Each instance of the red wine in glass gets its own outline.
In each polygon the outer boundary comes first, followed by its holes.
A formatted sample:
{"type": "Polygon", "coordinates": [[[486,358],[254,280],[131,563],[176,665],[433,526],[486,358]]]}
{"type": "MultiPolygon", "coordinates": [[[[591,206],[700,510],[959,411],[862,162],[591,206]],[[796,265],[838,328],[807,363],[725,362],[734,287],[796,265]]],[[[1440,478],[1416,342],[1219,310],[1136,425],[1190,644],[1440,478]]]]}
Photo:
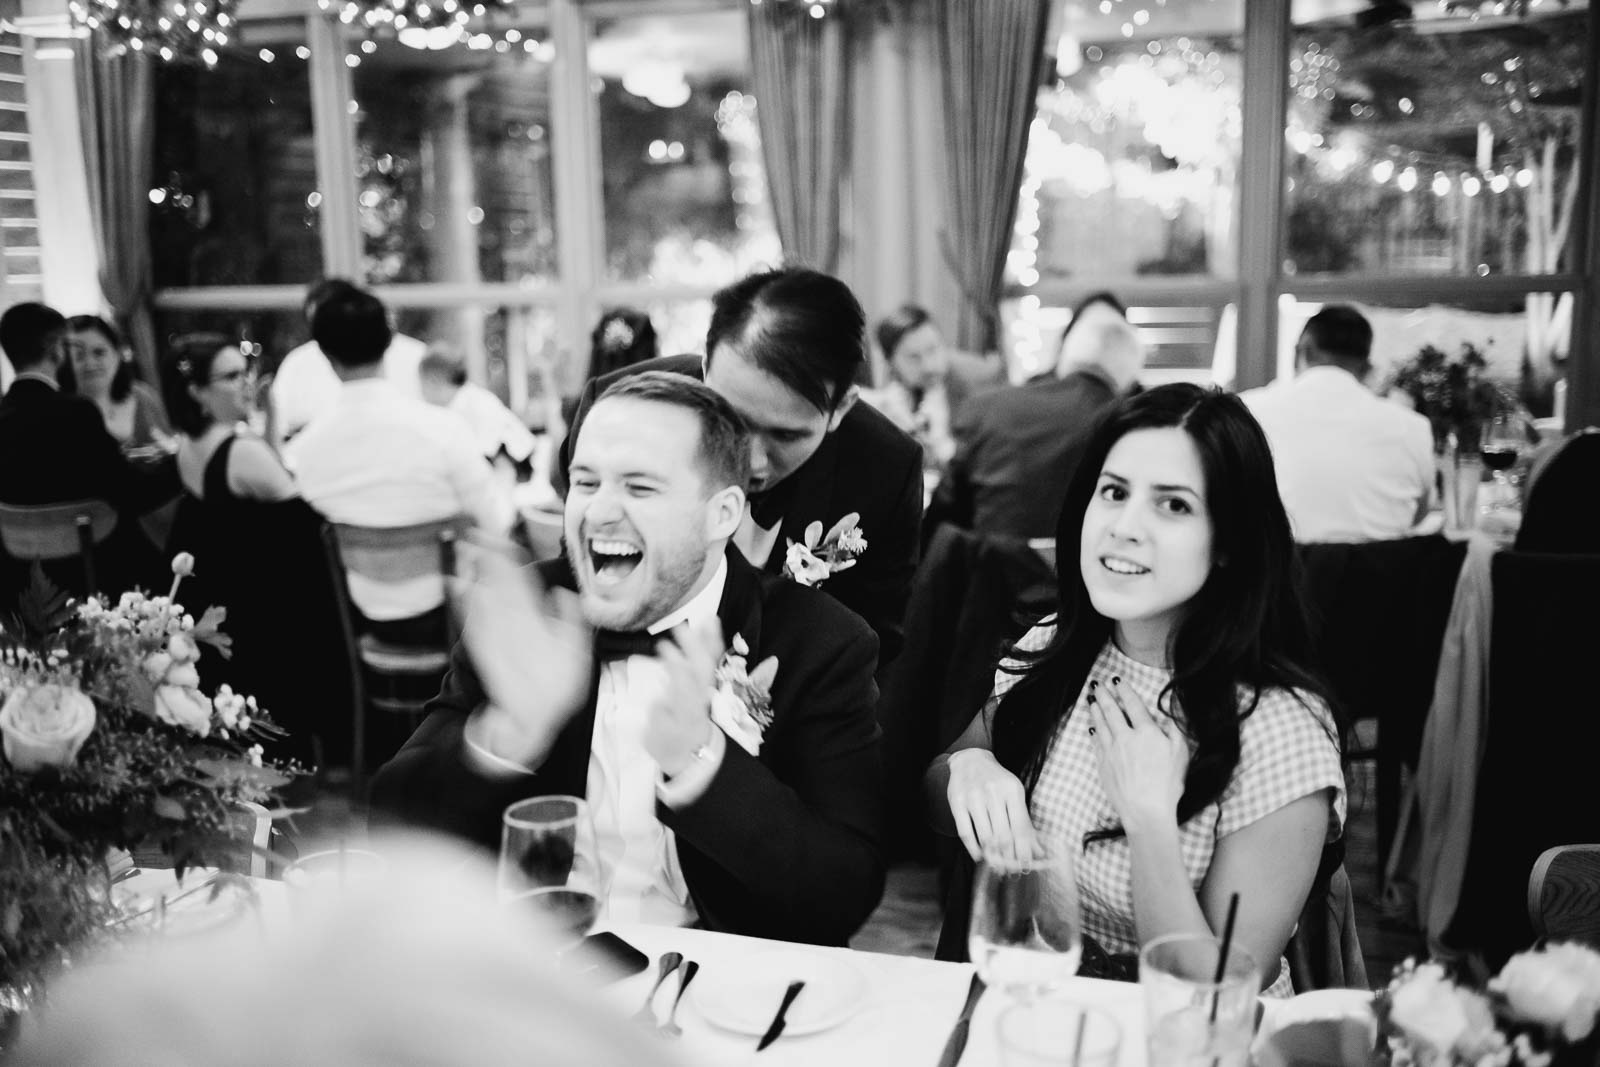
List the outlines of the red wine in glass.
{"type": "Polygon", "coordinates": [[[595,894],[583,890],[559,886],[535,888],[510,897],[511,901],[528,904],[543,917],[545,924],[554,931],[560,947],[565,948],[575,944],[588,934],[597,919],[598,903],[595,894]]]}
{"type": "Polygon", "coordinates": [[[1515,464],[1518,457],[1518,450],[1500,445],[1485,445],[1481,450],[1481,456],[1485,467],[1494,472],[1503,472],[1512,468],[1515,464]]]}

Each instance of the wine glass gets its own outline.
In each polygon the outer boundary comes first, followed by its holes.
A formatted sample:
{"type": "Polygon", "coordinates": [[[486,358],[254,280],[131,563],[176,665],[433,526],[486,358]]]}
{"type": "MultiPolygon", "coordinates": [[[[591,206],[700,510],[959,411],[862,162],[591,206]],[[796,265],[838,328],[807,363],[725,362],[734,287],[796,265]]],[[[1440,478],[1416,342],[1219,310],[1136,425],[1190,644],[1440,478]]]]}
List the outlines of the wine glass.
{"type": "Polygon", "coordinates": [[[598,916],[600,892],[599,866],[593,824],[585,800],[570,796],[547,796],[527,799],[510,805],[504,812],[498,874],[499,895],[503,904],[526,904],[542,915],[546,927],[554,932],[559,950],[572,947],[588,934],[598,916]]]}
{"type": "Polygon", "coordinates": [[[1026,1002],[1051,991],[1076,974],[1082,952],[1077,884],[1070,850],[1062,843],[1039,843],[1030,859],[987,855],[978,863],[974,877],[968,951],[980,976],[988,986],[998,986],[1013,998],[1026,1002]]]}
{"type": "Polygon", "coordinates": [[[1503,510],[1509,507],[1516,494],[1508,473],[1515,464],[1525,440],[1522,420],[1514,410],[1501,409],[1484,425],[1480,448],[1483,463],[1491,472],[1497,488],[1492,509],[1503,510]]]}

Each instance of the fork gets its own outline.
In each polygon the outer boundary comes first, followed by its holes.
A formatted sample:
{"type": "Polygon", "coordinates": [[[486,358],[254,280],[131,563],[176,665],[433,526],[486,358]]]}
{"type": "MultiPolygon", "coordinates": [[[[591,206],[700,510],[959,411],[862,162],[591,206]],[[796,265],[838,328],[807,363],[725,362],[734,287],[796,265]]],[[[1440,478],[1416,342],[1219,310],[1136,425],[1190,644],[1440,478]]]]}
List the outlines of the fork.
{"type": "Polygon", "coordinates": [[[675,1023],[675,1017],[680,1003],[687,988],[699,970],[699,964],[694,961],[688,961],[681,972],[679,986],[667,1018],[665,1022],[657,1025],[657,1032],[665,1036],[675,1038],[682,1036],[682,1029],[675,1023]]]}
{"type": "Polygon", "coordinates": [[[682,953],[671,951],[660,956],[657,979],[638,1011],[632,1016],[632,1020],[654,1022],[653,1003],[657,993],[670,974],[683,963],[682,953]]]}

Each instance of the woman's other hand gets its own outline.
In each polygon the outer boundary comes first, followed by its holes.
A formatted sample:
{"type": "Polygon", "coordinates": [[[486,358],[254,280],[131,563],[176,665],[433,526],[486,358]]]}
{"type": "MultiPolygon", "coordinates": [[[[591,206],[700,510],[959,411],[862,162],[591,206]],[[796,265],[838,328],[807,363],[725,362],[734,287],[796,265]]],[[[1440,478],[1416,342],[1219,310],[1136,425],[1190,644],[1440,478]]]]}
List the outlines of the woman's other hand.
{"type": "Polygon", "coordinates": [[[1182,793],[1190,754],[1188,740],[1172,718],[1152,710],[1132,688],[1115,680],[1110,686],[1092,685],[1089,699],[1100,756],[1100,774],[1102,787],[1130,837],[1147,828],[1177,825],[1177,806],[1182,793]]]}
{"type": "Polygon", "coordinates": [[[1018,860],[1030,858],[1037,844],[1036,833],[1028,811],[1026,793],[1021,781],[998,763],[992,752],[983,747],[957,750],[948,757],[949,779],[947,797],[957,834],[971,857],[978,861],[985,853],[1018,860]]]}

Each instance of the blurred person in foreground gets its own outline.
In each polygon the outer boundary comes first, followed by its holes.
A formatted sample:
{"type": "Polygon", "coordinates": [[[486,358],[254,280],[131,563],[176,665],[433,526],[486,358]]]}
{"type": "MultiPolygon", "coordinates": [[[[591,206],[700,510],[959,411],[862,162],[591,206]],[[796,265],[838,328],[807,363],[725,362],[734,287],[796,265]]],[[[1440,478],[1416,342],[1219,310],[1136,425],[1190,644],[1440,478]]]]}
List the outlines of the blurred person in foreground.
{"type": "MultiPolygon", "coordinates": [[[[362,290],[343,278],[327,278],[308,287],[302,308],[307,325],[312,328],[313,338],[288,352],[272,374],[268,389],[270,438],[279,449],[313,421],[333,408],[338,401],[341,380],[330,357],[315,337],[314,320],[318,309],[327,301],[362,290]]],[[[427,349],[422,341],[393,330],[381,361],[383,376],[406,395],[420,397],[418,367],[427,349]]]]}
{"type": "Polygon", "coordinates": [[[789,542],[804,543],[807,526],[817,522],[825,532],[853,512],[867,547],[850,568],[825,579],[819,587],[865,620],[878,636],[880,665],[891,663],[903,644],[903,617],[918,556],[923,493],[921,452],[915,441],[870,406],[858,404],[857,377],[866,360],[865,314],[851,290],[839,279],[801,267],[755,273],[714,294],[705,356],[674,356],[639,364],[588,384],[563,450],[557,475],[564,478],[574,440],[591,404],[607,387],[631,374],[658,369],[700,379],[731,405],[749,428],[752,455],[748,511],[732,539],[747,560],[764,573],[783,573],[789,542]]]}
{"type": "Polygon", "coordinates": [[[624,378],[599,397],[578,429],[565,508],[566,556],[519,572],[504,555],[479,553],[476,580],[467,584],[464,636],[425,723],[372,782],[373,818],[450,832],[488,848],[497,846],[505,807],[529,796],[560,794],[587,797],[595,824],[606,915],[611,921],[695,926],[750,936],[843,945],[878,904],[884,883],[882,769],[873,677],[877,641],[861,620],[818,591],[756,571],[730,543],[744,513],[751,451],[743,421],[719,394],[683,375],[657,372],[624,378]]]}
{"type": "Polygon", "coordinates": [[[57,377],[63,391],[91,399],[101,411],[107,430],[131,458],[146,456],[157,457],[171,452],[176,444],[166,408],[156,391],[137,378],[132,352],[113,325],[97,315],[78,315],[67,320],[66,355],[57,377]]]}
{"type": "Polygon", "coordinates": [[[1135,388],[1146,355],[1121,303],[1107,292],[1087,296],[1076,308],[1064,333],[1054,369],[1024,383],[980,394],[968,403],[955,422],[956,450],[931,509],[941,519],[985,535],[1026,539],[1049,538],[1090,431],[1112,404],[1135,388]]]}
{"type": "MultiPolygon", "coordinates": [[[[1178,383],[1152,389],[1118,404],[1094,431],[1068,491],[1056,534],[1059,609],[1028,632],[999,666],[991,695],[958,740],[927,770],[927,796],[937,829],[959,837],[971,859],[989,855],[1026,860],[1041,839],[1073,851],[1086,942],[1104,951],[1103,975],[1130,977],[1141,945],[1168,934],[1221,934],[1231,896],[1240,897],[1234,940],[1262,965],[1267,995],[1293,995],[1285,949],[1317,873],[1324,846],[1342,835],[1346,805],[1338,723],[1309,664],[1311,639],[1296,589],[1297,559],[1263,434],[1236,396],[1178,383]]],[[[941,955],[965,918],[948,910],[941,955]]]]}
{"type": "Polygon", "coordinates": [[[949,463],[956,447],[951,425],[970,396],[984,388],[1006,384],[1000,360],[991,361],[949,349],[927,309],[908,303],[878,322],[874,332],[888,369],[888,380],[880,390],[863,390],[863,397],[924,447],[924,459],[937,468],[949,463]]]}
{"type": "Polygon", "coordinates": [[[293,888],[292,919],[263,937],[263,922],[245,918],[212,932],[151,939],[119,947],[93,961],[80,963],[51,984],[50,998],[28,1014],[22,1039],[6,1062],[23,1067],[281,1067],[454,1067],[467,1062],[479,1067],[652,1067],[676,1062],[668,1049],[645,1030],[627,1025],[584,986],[554,968],[554,943],[526,910],[496,907],[494,873],[487,863],[435,840],[387,843],[388,876],[343,887],[293,888]]]}
{"type": "Polygon", "coordinates": [[[1436,474],[1431,426],[1423,415],[1373,393],[1365,383],[1371,372],[1372,328],[1364,316],[1348,305],[1327,305],[1308,320],[1296,345],[1297,375],[1240,394],[1271,442],[1280,491],[1298,542],[1362,542],[1405,537],[1427,512],[1433,500],[1436,474]]]}

